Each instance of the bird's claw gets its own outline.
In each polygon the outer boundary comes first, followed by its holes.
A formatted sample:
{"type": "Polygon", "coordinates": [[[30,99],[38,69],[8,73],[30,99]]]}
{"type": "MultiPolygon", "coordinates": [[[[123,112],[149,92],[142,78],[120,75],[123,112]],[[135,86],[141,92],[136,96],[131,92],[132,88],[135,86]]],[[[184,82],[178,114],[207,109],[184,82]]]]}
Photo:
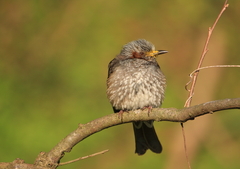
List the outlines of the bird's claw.
{"type": "Polygon", "coordinates": [[[152,110],[152,106],[146,106],[140,109],[143,110],[148,109],[148,116],[149,116],[152,110]]]}

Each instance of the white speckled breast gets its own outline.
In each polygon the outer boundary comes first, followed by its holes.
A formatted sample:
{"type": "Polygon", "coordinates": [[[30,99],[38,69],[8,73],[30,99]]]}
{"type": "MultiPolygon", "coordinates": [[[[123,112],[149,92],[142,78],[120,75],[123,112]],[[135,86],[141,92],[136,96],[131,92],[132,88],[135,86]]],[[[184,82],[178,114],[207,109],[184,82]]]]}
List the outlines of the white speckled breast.
{"type": "Polygon", "coordinates": [[[128,59],[126,60],[119,60],[119,63],[112,73],[110,75],[107,81],[107,94],[111,104],[117,110],[133,110],[149,106],[156,107],[160,107],[164,98],[164,92],[166,84],[166,80],[157,63],[158,62],[150,62],[143,59],[128,59]]]}

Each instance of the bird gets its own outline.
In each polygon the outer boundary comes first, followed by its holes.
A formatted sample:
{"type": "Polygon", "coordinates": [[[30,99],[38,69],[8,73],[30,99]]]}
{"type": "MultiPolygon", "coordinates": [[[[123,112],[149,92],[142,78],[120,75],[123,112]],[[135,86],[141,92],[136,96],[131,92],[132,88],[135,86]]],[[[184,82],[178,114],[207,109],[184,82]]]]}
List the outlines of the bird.
{"type": "MultiPolygon", "coordinates": [[[[150,110],[161,106],[164,99],[164,94],[166,86],[166,79],[156,59],[157,56],[169,52],[165,50],[155,50],[155,46],[150,42],[144,39],[137,39],[139,40],[132,41],[124,45],[121,50],[119,54],[112,60],[110,62],[108,66],[107,89],[107,96],[113,108],[114,113],[118,113],[147,108],[150,110]]],[[[149,149],[153,152],[158,153],[162,153],[162,146],[155,131],[153,123],[154,121],[151,120],[147,121],[139,121],[133,122],[133,128],[135,139],[135,146],[136,144],[135,152],[139,155],[143,155],[149,149]]]]}

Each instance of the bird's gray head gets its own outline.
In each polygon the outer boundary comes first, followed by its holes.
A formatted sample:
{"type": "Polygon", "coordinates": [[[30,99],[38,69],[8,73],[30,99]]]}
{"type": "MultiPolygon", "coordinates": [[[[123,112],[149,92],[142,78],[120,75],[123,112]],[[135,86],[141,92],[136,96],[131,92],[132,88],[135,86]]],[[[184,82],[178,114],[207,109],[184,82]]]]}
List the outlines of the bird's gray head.
{"type": "Polygon", "coordinates": [[[167,51],[161,50],[155,50],[155,46],[151,43],[147,41],[144,39],[140,39],[128,43],[124,45],[120,53],[121,56],[124,56],[128,58],[140,58],[142,59],[147,57],[148,58],[155,58],[156,56],[160,54],[167,53],[167,51]]]}

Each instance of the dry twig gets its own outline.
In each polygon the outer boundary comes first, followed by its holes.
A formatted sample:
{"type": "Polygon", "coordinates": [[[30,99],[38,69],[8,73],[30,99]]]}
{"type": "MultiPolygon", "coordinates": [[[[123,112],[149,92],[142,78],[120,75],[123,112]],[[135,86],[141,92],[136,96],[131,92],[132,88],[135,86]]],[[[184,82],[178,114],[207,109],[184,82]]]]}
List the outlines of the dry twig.
{"type": "Polygon", "coordinates": [[[110,150],[104,150],[100,152],[99,152],[86,156],[75,159],[67,162],[60,163],[59,166],[68,164],[79,161],[80,160],[81,160],[91,157],[98,155],[103,154],[109,151],[110,150]]]}
{"type": "Polygon", "coordinates": [[[184,107],[189,107],[191,104],[192,98],[194,94],[194,90],[196,83],[198,75],[200,69],[206,54],[207,54],[208,50],[208,45],[213,31],[218,21],[223,13],[229,5],[230,4],[227,4],[228,1],[226,0],[222,9],[214,23],[212,27],[210,27],[208,32],[208,36],[206,40],[202,54],[200,59],[196,70],[199,70],[194,73],[192,79],[191,77],[190,83],[189,81],[186,85],[188,86],[191,82],[191,86],[189,91],[189,95],[187,101],[185,103],[184,107]]]}
{"type": "MultiPolygon", "coordinates": [[[[195,72],[190,74],[191,79],[190,80],[185,86],[186,90],[188,90],[189,91],[189,95],[185,103],[184,107],[189,107],[191,104],[192,98],[194,94],[194,89],[197,81],[198,73],[199,75],[199,70],[203,69],[201,66],[206,55],[208,51],[208,45],[213,31],[217,23],[221,16],[228,6],[230,4],[227,4],[228,0],[226,0],[222,9],[215,21],[212,27],[209,27],[208,36],[205,43],[201,57],[198,64],[197,69],[194,71],[195,72]],[[191,85],[190,90],[187,89],[187,87],[191,82],[191,85]]],[[[184,129],[182,122],[181,124],[183,135],[184,143],[185,153],[189,169],[191,169],[191,167],[187,152],[187,146],[184,129]]]]}

